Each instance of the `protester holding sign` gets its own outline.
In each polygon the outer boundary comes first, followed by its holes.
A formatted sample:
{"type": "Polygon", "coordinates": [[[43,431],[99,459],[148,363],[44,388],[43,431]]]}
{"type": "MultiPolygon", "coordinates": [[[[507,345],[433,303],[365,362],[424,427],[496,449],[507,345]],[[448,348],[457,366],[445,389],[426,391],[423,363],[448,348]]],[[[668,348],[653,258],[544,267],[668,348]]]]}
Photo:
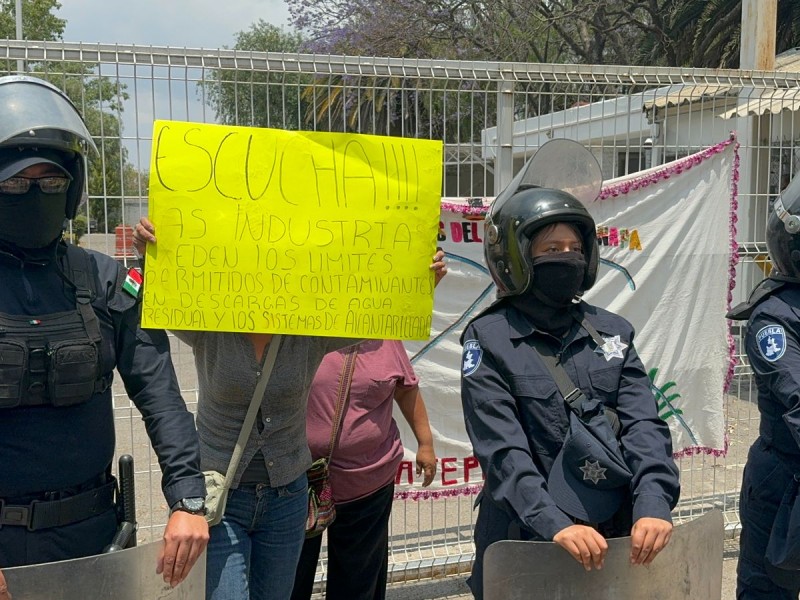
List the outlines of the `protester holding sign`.
{"type": "MultiPolygon", "coordinates": [[[[397,425],[392,417],[393,406],[396,402],[417,441],[417,475],[423,474],[423,487],[430,485],[436,472],[436,460],[427,413],[414,371],[402,342],[389,340],[367,340],[350,349],[328,354],[323,361],[311,386],[306,426],[312,458],[329,457],[331,434],[335,424],[337,403],[341,401],[342,380],[352,376],[345,411],[341,418],[341,431],[330,455],[330,481],[336,508],[336,519],[327,531],[327,569],[326,596],[329,600],[382,599],[386,595],[389,525],[397,471],[403,456],[403,448],[397,425]],[[349,363],[345,359],[348,352],[355,352],[351,375],[343,370],[349,363]]],[[[292,594],[292,600],[308,600],[312,595],[322,536],[316,536],[305,540],[292,594]]],[[[444,266],[436,272],[435,285],[447,274],[444,266]]]]}
{"type": "MultiPolygon", "coordinates": [[[[678,470],[673,460],[669,428],[658,416],[647,374],[633,346],[633,327],[621,317],[576,299],[595,283],[598,263],[595,223],[579,199],[560,189],[540,187],[529,165],[495,201],[486,222],[484,249],[488,266],[498,290],[498,301],[471,321],[463,333],[462,400],[467,431],[486,478],[475,528],[476,558],[469,584],[477,599],[483,596],[483,553],[492,542],[509,539],[555,541],[587,569],[602,568],[608,546],[604,538],[632,534],[630,563],[648,565],[668,543],[672,528],[670,510],[677,504],[679,493],[678,470]]],[[[582,196],[592,200],[600,188],[598,166],[596,185],[583,185],[582,196]]],[[[560,165],[580,164],[578,160],[561,160],[560,165]]],[[[580,161],[581,171],[591,170],[584,163],[592,157],[580,161]]]]}
{"type": "MultiPolygon", "coordinates": [[[[280,340],[281,347],[264,396],[254,430],[244,450],[229,493],[225,514],[220,524],[212,527],[207,556],[207,598],[217,600],[290,598],[296,568],[304,540],[307,511],[307,490],[306,471],[311,463],[305,429],[306,400],[316,371],[326,354],[353,344],[358,340],[337,337],[285,335],[280,340]]],[[[192,347],[198,378],[198,402],[197,425],[200,438],[203,470],[226,471],[256,384],[262,358],[272,339],[273,334],[176,330],[174,335],[192,347]]],[[[146,243],[156,244],[155,227],[146,217],[135,227],[134,242],[138,251],[144,252],[146,243]]],[[[435,257],[431,269],[439,271],[445,268],[441,251],[435,257]]]]}

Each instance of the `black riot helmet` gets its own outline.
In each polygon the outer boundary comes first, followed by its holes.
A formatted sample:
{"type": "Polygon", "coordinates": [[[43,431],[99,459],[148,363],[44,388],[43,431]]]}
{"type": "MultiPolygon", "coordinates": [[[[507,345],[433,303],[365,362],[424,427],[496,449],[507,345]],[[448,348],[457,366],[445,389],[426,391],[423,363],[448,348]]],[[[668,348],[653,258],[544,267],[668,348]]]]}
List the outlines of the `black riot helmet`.
{"type": "Polygon", "coordinates": [[[598,259],[595,222],[582,202],[594,201],[599,193],[602,182],[600,167],[593,155],[577,142],[561,139],[550,141],[543,145],[508,186],[494,201],[485,220],[484,251],[488,269],[498,289],[497,298],[523,295],[529,288],[533,279],[533,266],[531,252],[531,241],[537,231],[550,224],[567,223],[576,226],[581,235],[587,267],[580,292],[585,292],[593,286],[597,277],[598,259]]]}
{"type": "Polygon", "coordinates": [[[794,177],[775,201],[768,220],[766,238],[768,250],[773,264],[781,276],[800,281],[800,177],[794,177]]]}
{"type": "Polygon", "coordinates": [[[71,219],[75,217],[78,205],[83,195],[86,178],[86,158],[90,149],[97,150],[90,133],[77,109],[67,96],[56,87],[45,81],[31,76],[0,76],[0,163],[0,167],[23,169],[42,159],[56,163],[69,173],[72,179],[67,191],[66,218],[71,219]]]}

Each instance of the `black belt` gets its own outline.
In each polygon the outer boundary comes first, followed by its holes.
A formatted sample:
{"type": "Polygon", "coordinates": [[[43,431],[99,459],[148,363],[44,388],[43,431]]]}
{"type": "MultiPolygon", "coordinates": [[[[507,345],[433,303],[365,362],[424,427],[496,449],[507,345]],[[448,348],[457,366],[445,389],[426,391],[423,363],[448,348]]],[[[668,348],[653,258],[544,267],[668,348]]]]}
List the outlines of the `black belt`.
{"type": "Polygon", "coordinates": [[[106,512],[114,506],[114,498],[116,483],[114,479],[99,487],[85,491],[69,497],[50,501],[33,500],[28,505],[17,505],[7,504],[5,500],[0,499],[0,528],[4,526],[18,526],[25,527],[30,531],[34,531],[72,524],[106,512]]]}

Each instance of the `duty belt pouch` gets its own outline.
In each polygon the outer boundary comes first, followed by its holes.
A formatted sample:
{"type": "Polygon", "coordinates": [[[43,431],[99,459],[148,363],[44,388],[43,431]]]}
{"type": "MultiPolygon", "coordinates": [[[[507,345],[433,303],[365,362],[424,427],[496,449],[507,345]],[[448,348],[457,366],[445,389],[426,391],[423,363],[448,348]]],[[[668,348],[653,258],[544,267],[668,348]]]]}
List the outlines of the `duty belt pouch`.
{"type": "Polygon", "coordinates": [[[68,406],[85,402],[87,398],[92,396],[98,376],[98,368],[99,360],[97,347],[90,342],[74,341],[52,343],[48,347],[49,364],[48,377],[48,390],[52,404],[57,407],[68,406]]]}
{"type": "Polygon", "coordinates": [[[204,471],[206,490],[206,520],[210,526],[216,525],[221,521],[225,511],[228,493],[236,473],[240,460],[254,424],[256,416],[272,372],[282,338],[278,335],[274,335],[265,356],[255,390],[227,469],[225,474],[212,470],[204,471]]]}
{"type": "Polygon", "coordinates": [[[0,345],[0,408],[12,408],[17,406],[21,403],[24,392],[27,388],[28,356],[28,350],[25,344],[11,340],[1,340],[0,345]]]}
{"type": "Polygon", "coordinates": [[[778,586],[789,589],[797,589],[800,585],[800,475],[795,474],[785,492],[773,523],[765,554],[765,570],[770,579],[778,586]]]}
{"type": "Polygon", "coordinates": [[[75,309],[38,315],[13,315],[0,313],[0,408],[43,406],[65,407],[88,402],[94,394],[105,391],[111,380],[111,360],[103,361],[101,356],[102,338],[98,318],[91,303],[96,296],[96,280],[89,255],[86,251],[67,245],[68,271],[72,273],[72,281],[62,273],[63,280],[75,290],[75,309]],[[107,376],[101,377],[102,362],[108,367],[107,376]]]}

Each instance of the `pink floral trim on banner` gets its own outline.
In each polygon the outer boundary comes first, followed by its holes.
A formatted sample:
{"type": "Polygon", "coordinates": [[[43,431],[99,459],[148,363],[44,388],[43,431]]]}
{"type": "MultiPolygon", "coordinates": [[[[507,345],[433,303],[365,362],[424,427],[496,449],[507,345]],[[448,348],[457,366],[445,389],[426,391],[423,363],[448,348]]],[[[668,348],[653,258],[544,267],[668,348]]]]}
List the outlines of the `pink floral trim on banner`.
{"type": "MultiPolygon", "coordinates": [[[[734,148],[734,161],[731,185],[731,198],[729,224],[730,239],[729,281],[726,310],[730,311],[733,300],[733,292],[736,282],[736,267],[740,260],[739,247],[737,240],[738,206],[738,190],[740,175],[740,157],[738,151],[740,145],[737,141],[734,148]]],[[[734,370],[737,363],[735,341],[731,332],[731,322],[728,320],[728,338],[730,362],[723,389],[727,393],[734,374],[734,370]]],[[[735,140],[735,133],[731,132],[731,137],[735,140]]],[[[726,435],[726,446],[727,444],[727,433],[726,435]]]]}
{"type": "MultiPolygon", "coordinates": [[[[648,174],[610,186],[602,188],[597,200],[601,200],[629,193],[630,191],[644,188],[689,170],[694,166],[700,164],[706,160],[723,151],[731,144],[735,144],[735,156],[738,157],[738,144],[734,133],[731,133],[731,137],[727,140],[714,145],[694,154],[673,162],[663,168],[651,170],[648,174]]],[[[738,181],[738,171],[734,164],[735,180],[738,181]]]]}
{"type": "Polygon", "coordinates": [[[453,213],[458,213],[466,215],[482,215],[486,214],[491,203],[495,197],[479,197],[451,198],[444,197],[441,203],[441,209],[453,213]]]}
{"type": "MultiPolygon", "coordinates": [[[[735,144],[735,160],[731,200],[732,206],[738,206],[738,197],[739,163],[738,150],[739,146],[734,132],[729,139],[709,147],[701,151],[674,162],[668,166],[660,169],[654,169],[646,175],[638,177],[610,186],[603,187],[598,197],[601,200],[626,194],[633,190],[641,189],[682,173],[723,151],[731,144],[735,144]]],[[[467,215],[485,215],[495,197],[443,197],[441,204],[441,209],[449,212],[467,215]]],[[[736,218],[735,210],[732,214],[732,233],[736,232],[735,222],[736,218]]],[[[731,244],[739,249],[734,237],[731,244]]],[[[738,250],[735,259],[738,263],[738,250]]]]}
{"type": "Polygon", "coordinates": [[[451,489],[449,488],[432,490],[420,489],[414,489],[406,491],[397,491],[394,495],[394,500],[412,500],[417,501],[431,499],[437,499],[453,497],[476,496],[482,489],[484,485],[471,485],[459,487],[451,489]]]}
{"type": "MultiPolygon", "coordinates": [[[[740,259],[737,239],[738,205],[738,189],[740,177],[740,166],[739,145],[735,132],[731,132],[729,139],[672,163],[662,168],[653,169],[644,175],[602,188],[597,200],[615,197],[647,187],[687,171],[724,150],[733,143],[734,154],[730,190],[729,221],[729,241],[730,247],[728,282],[728,291],[726,301],[726,310],[730,310],[733,300],[733,290],[736,284],[736,267],[740,259]]],[[[441,204],[442,210],[462,215],[483,215],[487,213],[493,199],[489,197],[476,197],[474,198],[443,198],[441,204]]],[[[702,454],[719,457],[727,455],[729,444],[729,438],[726,432],[723,450],[697,446],[686,448],[674,454],[675,459],[702,454]]],[[[734,374],[735,367],[737,363],[735,343],[731,330],[731,323],[729,320],[727,337],[729,356],[729,364],[724,383],[723,391],[727,393],[734,374]]],[[[423,494],[419,498],[437,497],[452,495],[471,495],[470,487],[457,489],[433,492],[398,492],[395,497],[419,499],[414,495],[423,494]]]]}
{"type": "MultiPolygon", "coordinates": [[[[738,187],[740,176],[739,144],[735,132],[731,132],[729,139],[678,161],[663,169],[656,170],[644,177],[602,189],[599,199],[617,196],[633,190],[643,188],[681,173],[726,149],[729,145],[734,144],[734,154],[730,188],[729,221],[729,256],[728,289],[726,300],[726,311],[731,309],[733,298],[733,290],[736,284],[736,266],[739,261],[739,246],[737,241],[738,203],[738,187]]],[[[686,448],[673,454],[676,459],[702,454],[718,457],[726,456],[729,448],[729,437],[726,431],[724,439],[724,448],[720,450],[707,447],[695,446],[686,448]]],[[[731,321],[727,320],[727,337],[729,356],[728,368],[723,387],[723,392],[727,392],[737,363],[735,343],[731,330],[731,321]]]]}
{"type": "Polygon", "coordinates": [[[727,432],[724,437],[724,449],[714,449],[702,446],[693,446],[685,448],[679,452],[673,453],[673,458],[678,459],[684,458],[696,455],[711,455],[715,457],[722,457],[726,456],[729,448],[729,437],[727,432]]]}

